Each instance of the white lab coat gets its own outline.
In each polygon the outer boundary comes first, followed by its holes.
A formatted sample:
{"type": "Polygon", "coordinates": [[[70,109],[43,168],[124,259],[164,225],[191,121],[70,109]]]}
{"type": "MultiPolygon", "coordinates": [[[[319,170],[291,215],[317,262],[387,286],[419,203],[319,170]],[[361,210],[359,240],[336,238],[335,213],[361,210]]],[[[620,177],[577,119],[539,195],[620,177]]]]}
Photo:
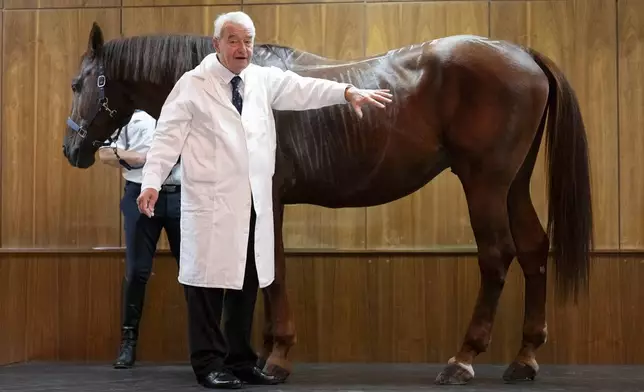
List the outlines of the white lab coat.
{"type": "Polygon", "coordinates": [[[257,217],[255,234],[255,259],[260,287],[266,287],[274,281],[274,237],[272,191],[272,179],[275,169],[276,133],[272,110],[305,110],[346,103],[344,93],[348,85],[321,79],[301,77],[294,73],[273,67],[262,67],[251,64],[240,74],[244,84],[242,116],[240,116],[229,98],[230,94],[218,82],[212,68],[220,65],[214,53],[204,59],[199,66],[183,75],[170,93],[162,109],[153,141],[143,171],[142,189],[151,188],[158,189],[181,153],[182,180],[181,199],[181,244],[179,282],[190,286],[242,289],[244,278],[250,220],[251,190],[257,217]]]}

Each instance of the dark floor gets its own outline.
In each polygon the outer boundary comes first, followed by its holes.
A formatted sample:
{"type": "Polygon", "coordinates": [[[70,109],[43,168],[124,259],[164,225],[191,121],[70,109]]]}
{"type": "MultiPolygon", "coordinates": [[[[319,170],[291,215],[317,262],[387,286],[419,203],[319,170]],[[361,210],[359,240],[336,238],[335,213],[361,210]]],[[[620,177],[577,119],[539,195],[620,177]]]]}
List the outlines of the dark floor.
{"type": "MultiPolygon", "coordinates": [[[[509,390],[518,391],[644,391],[644,366],[635,367],[623,366],[542,366],[540,377],[533,383],[516,385],[504,384],[501,379],[504,367],[485,365],[475,367],[477,378],[467,386],[435,386],[433,381],[437,373],[442,369],[442,365],[397,364],[393,365],[333,364],[299,364],[286,384],[273,387],[245,387],[244,391],[402,391],[423,391],[456,390],[460,392],[509,390]]],[[[59,363],[29,363],[0,367],[0,391],[57,391],[80,392],[135,391],[207,391],[195,383],[190,367],[184,365],[164,365],[142,364],[131,370],[114,370],[108,364],[82,365],[59,363]]]]}

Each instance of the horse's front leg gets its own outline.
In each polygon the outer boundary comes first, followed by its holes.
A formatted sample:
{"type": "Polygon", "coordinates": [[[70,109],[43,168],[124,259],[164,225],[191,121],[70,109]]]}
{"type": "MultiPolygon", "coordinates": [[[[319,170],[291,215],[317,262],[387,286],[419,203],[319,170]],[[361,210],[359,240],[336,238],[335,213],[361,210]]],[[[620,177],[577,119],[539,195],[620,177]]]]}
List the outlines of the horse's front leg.
{"type": "Polygon", "coordinates": [[[265,319],[269,320],[264,330],[264,350],[267,351],[266,346],[268,342],[272,340],[272,348],[264,366],[265,372],[276,377],[283,382],[287,379],[292,370],[292,365],[288,358],[289,350],[296,344],[296,333],[293,315],[288,300],[286,289],[286,274],[285,257],[282,232],[282,225],[284,209],[280,202],[275,199],[274,203],[275,235],[275,279],[273,283],[264,289],[265,307],[266,314],[265,319]]]}

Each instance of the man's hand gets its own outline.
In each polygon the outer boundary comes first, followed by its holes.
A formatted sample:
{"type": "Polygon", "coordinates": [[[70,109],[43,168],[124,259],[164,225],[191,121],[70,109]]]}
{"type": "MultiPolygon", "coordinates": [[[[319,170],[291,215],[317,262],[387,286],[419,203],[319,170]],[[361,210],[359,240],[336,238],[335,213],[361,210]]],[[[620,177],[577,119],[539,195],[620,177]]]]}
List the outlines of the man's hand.
{"type": "Polygon", "coordinates": [[[378,89],[376,90],[360,89],[351,86],[345,91],[345,96],[347,100],[351,105],[360,119],[363,116],[361,106],[365,104],[371,104],[379,108],[385,108],[384,103],[388,103],[392,102],[392,94],[390,94],[388,89],[378,89]]]}
{"type": "Polygon", "coordinates": [[[154,207],[156,202],[158,198],[158,191],[152,188],[148,188],[143,190],[137,199],[138,208],[141,213],[144,214],[150,218],[154,216],[154,207]]]}

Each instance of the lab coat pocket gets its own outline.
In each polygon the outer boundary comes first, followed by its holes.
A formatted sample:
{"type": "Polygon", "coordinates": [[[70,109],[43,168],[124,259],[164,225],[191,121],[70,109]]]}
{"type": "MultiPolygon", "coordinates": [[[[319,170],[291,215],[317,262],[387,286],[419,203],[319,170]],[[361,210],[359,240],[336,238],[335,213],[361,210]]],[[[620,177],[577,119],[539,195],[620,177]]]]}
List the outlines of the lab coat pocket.
{"type": "Polygon", "coordinates": [[[190,159],[185,159],[182,161],[183,169],[183,177],[182,182],[195,185],[194,190],[200,194],[212,194],[214,191],[214,187],[216,179],[215,160],[214,153],[205,150],[203,151],[195,151],[195,153],[191,154],[190,159]]]}

